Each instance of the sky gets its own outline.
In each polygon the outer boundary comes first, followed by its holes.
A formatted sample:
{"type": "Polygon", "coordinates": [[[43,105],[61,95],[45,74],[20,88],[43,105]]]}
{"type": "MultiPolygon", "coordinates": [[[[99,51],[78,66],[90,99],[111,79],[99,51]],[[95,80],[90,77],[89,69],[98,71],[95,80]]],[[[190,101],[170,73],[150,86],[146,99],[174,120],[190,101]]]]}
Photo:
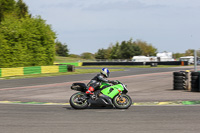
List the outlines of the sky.
{"type": "Polygon", "coordinates": [[[160,52],[165,52],[163,51],[178,53],[176,52],[183,53],[189,49],[200,49],[200,0],[23,0],[28,5],[30,13],[34,16],[40,15],[46,22],[46,23],[51,25],[53,30],[56,32],[58,41],[67,44],[71,54],[79,54],[86,52],[94,53],[102,48],[106,49],[112,44],[116,44],[116,42],[128,41],[131,37],[134,41],[138,39],[153,45],[160,52]]]}

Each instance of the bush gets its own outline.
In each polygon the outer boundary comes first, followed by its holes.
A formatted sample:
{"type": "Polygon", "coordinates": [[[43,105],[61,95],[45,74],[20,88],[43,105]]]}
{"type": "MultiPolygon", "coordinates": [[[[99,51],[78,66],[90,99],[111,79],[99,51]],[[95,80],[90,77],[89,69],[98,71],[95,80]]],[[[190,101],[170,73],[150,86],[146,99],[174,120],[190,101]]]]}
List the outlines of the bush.
{"type": "Polygon", "coordinates": [[[55,46],[55,33],[50,29],[52,28],[48,25],[44,23],[46,22],[39,17],[33,18],[28,17],[19,19],[17,19],[11,15],[6,17],[5,17],[4,21],[1,22],[0,27],[0,63],[0,67],[18,67],[27,66],[48,65],[52,65],[54,60],[55,46]]]}

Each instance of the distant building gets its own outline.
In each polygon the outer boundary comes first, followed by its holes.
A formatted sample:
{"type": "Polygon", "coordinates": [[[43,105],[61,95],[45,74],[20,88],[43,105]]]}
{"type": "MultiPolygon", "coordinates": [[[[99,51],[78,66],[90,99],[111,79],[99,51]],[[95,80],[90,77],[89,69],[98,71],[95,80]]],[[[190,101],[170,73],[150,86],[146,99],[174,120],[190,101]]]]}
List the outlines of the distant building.
{"type": "Polygon", "coordinates": [[[194,64],[194,56],[183,56],[185,57],[180,57],[179,60],[182,61],[188,61],[189,64],[194,64]]]}
{"type": "Polygon", "coordinates": [[[145,56],[133,56],[132,61],[135,62],[153,62],[168,61],[174,61],[173,56],[172,58],[173,53],[171,52],[163,52],[161,53],[157,53],[156,57],[154,56],[149,56],[151,57],[145,56]]]}
{"type": "Polygon", "coordinates": [[[172,52],[160,52],[162,53],[157,53],[156,56],[158,59],[158,61],[174,61],[174,60],[173,56],[172,58],[173,54],[172,52]]]}
{"type": "Polygon", "coordinates": [[[132,61],[135,62],[152,62],[150,61],[154,62],[152,61],[157,61],[157,58],[155,57],[139,56],[133,56],[132,61]]]}

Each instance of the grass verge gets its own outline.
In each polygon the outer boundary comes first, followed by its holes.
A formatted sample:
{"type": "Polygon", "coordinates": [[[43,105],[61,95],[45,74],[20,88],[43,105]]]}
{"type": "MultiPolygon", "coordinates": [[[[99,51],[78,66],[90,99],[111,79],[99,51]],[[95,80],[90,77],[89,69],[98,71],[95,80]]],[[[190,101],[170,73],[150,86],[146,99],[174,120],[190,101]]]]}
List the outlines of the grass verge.
{"type": "Polygon", "coordinates": [[[88,60],[77,57],[78,58],[68,57],[55,56],[55,60],[54,63],[67,63],[74,62],[78,62],[83,61],[81,62],[85,61],[89,61],[88,60]]]}
{"type": "Polygon", "coordinates": [[[101,66],[81,66],[78,68],[85,67],[101,67],[101,68],[105,67],[110,68],[111,67],[118,68],[122,68],[120,67],[125,68],[162,68],[177,67],[181,67],[181,65],[159,65],[156,67],[152,67],[149,65],[133,65],[135,66],[129,65],[118,65],[114,66],[108,65],[103,65],[101,66]]]}
{"type": "MultiPolygon", "coordinates": [[[[40,74],[34,74],[21,76],[7,77],[1,77],[0,80],[13,79],[18,79],[31,78],[46,77],[54,76],[69,75],[81,74],[94,73],[98,73],[101,71],[98,69],[76,69],[75,72],[70,72],[56,73],[40,74]]],[[[124,69],[110,69],[111,72],[118,71],[124,71],[124,69]]]]}

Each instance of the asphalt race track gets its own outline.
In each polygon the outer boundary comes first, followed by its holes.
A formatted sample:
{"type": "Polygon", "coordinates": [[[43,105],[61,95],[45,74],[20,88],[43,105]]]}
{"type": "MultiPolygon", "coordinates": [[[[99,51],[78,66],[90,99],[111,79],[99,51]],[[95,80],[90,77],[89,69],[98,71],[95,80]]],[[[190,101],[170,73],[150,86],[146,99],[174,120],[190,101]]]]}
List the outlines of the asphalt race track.
{"type": "Polygon", "coordinates": [[[109,133],[114,133],[118,132],[123,133],[182,133],[198,133],[200,129],[199,122],[200,124],[200,106],[138,106],[132,107],[127,110],[107,109],[97,109],[75,110],[72,109],[68,106],[46,106],[34,105],[36,106],[28,105],[0,105],[0,119],[1,117],[0,129],[2,133],[81,133],[102,133],[100,132],[109,133]]]}
{"type": "MultiPolygon", "coordinates": [[[[53,105],[53,103],[66,103],[75,91],[69,89],[71,84],[75,81],[80,81],[86,83],[96,74],[84,74],[86,75],[81,75],[50,77],[44,78],[24,79],[0,80],[0,101],[2,101],[0,105],[0,132],[5,133],[73,133],[83,132],[92,133],[98,133],[103,132],[108,133],[117,132],[152,133],[181,133],[179,132],[188,133],[198,133],[200,129],[199,125],[200,121],[200,105],[164,105],[156,106],[149,104],[137,106],[132,106],[127,110],[121,110],[110,108],[105,108],[95,107],[82,110],[74,110],[68,105],[53,105]],[[33,104],[37,102],[43,102],[48,103],[45,105],[33,104]],[[30,104],[16,104],[16,101],[20,101],[24,103],[28,102],[30,104]],[[7,101],[11,101],[11,104],[6,104],[7,101]]],[[[138,103],[143,102],[149,103],[156,102],[177,101],[199,101],[199,93],[195,93],[182,90],[176,91],[172,90],[172,71],[191,70],[194,68],[190,68],[159,68],[139,69],[129,68],[123,72],[112,72],[110,79],[116,80],[117,79],[128,85],[129,93],[134,102],[138,103]]]]}

